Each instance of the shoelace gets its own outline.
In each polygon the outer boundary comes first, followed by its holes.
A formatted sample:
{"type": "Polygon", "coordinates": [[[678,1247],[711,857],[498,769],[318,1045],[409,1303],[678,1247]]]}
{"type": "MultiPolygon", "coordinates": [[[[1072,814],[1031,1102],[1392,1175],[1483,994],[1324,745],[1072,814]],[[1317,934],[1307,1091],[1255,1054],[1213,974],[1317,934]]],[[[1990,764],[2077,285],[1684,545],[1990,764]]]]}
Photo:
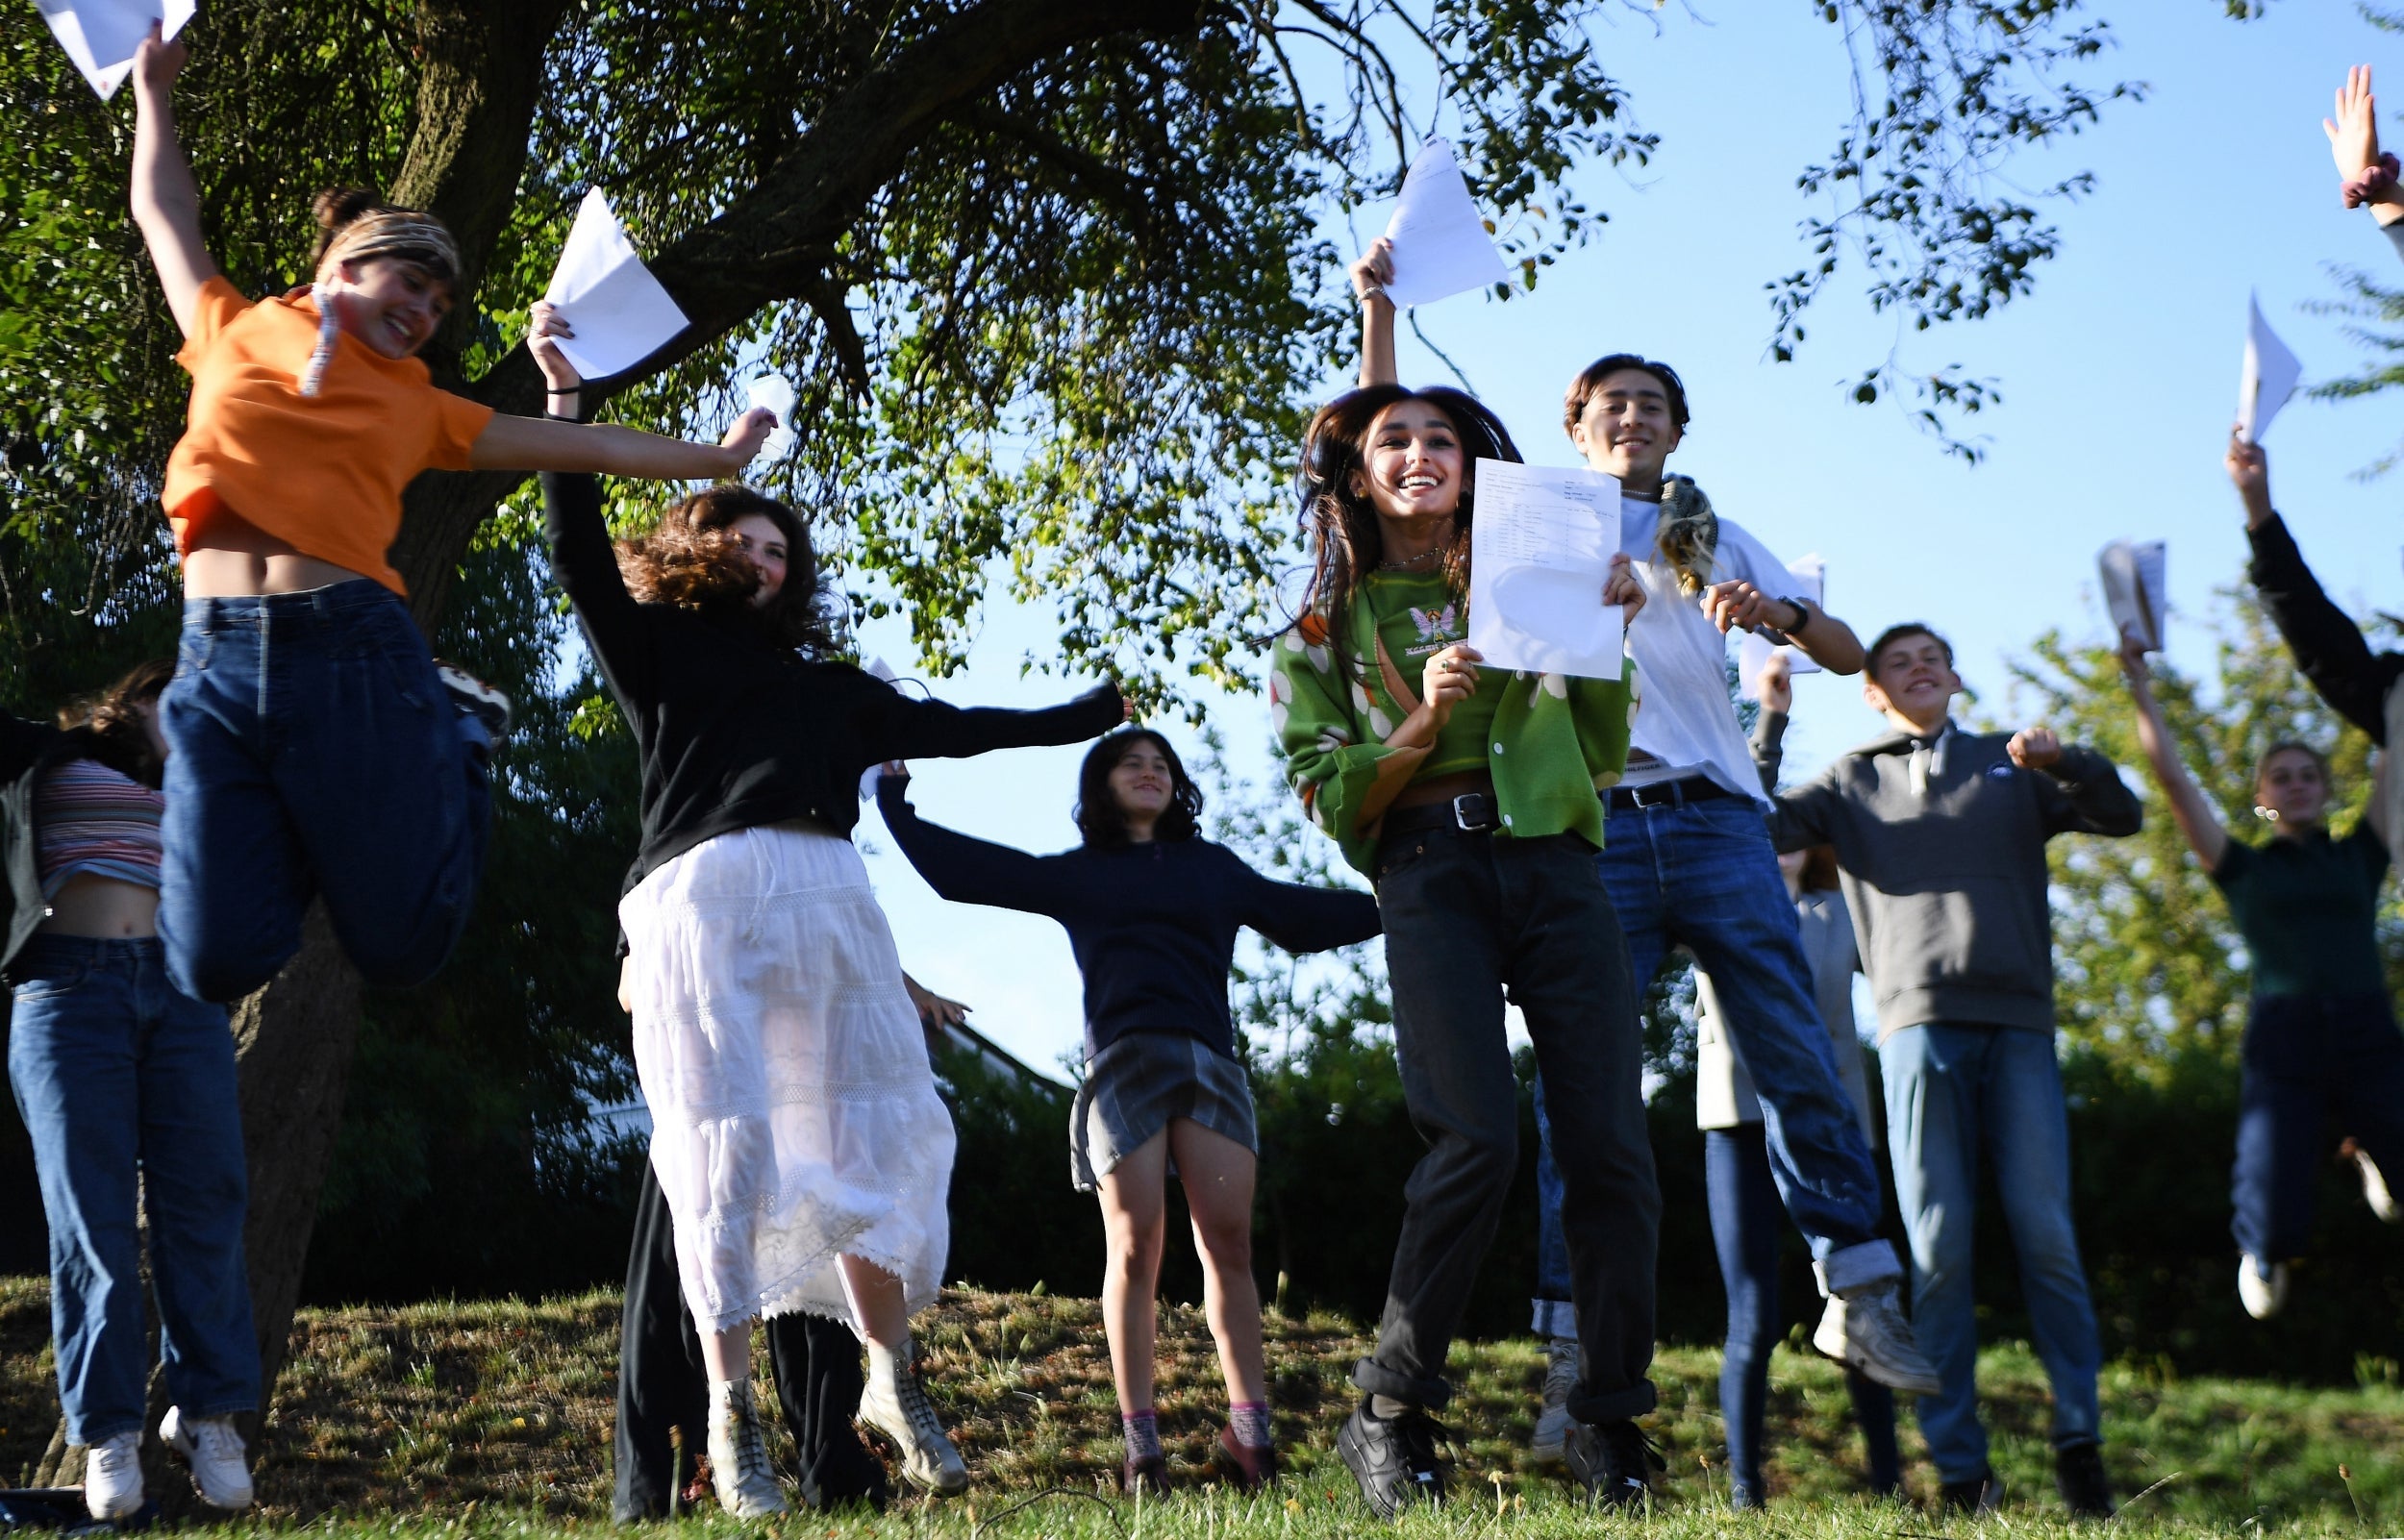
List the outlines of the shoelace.
{"type": "Polygon", "coordinates": [[[755,1412],[739,1418],[739,1431],[736,1448],[737,1478],[739,1484],[748,1484],[754,1479],[766,1476],[769,1468],[761,1423],[755,1412]]]}
{"type": "Polygon", "coordinates": [[[1666,1462],[1659,1448],[1640,1427],[1631,1422],[1606,1426],[1600,1432],[1613,1464],[1619,1467],[1623,1476],[1640,1484],[1648,1482],[1650,1473],[1666,1471],[1666,1462]]]}
{"type": "Polygon", "coordinates": [[[230,1460],[238,1461],[240,1457],[238,1437],[226,1423],[213,1419],[195,1421],[191,1426],[191,1432],[199,1457],[212,1461],[230,1460]]]}
{"type": "Polygon", "coordinates": [[[1548,1403],[1554,1400],[1556,1390],[1564,1398],[1574,1392],[1580,1377],[1581,1367],[1578,1353],[1570,1352],[1555,1354],[1549,1366],[1543,1388],[1544,1397],[1548,1403]]]}
{"type": "Polygon", "coordinates": [[[914,1364],[907,1373],[897,1377],[897,1400],[913,1434],[920,1443],[948,1443],[939,1417],[926,1393],[917,1367],[914,1364]]]}
{"type": "Polygon", "coordinates": [[[1415,1479],[1424,1480],[1429,1475],[1440,1478],[1447,1465],[1440,1453],[1440,1446],[1458,1443],[1455,1434],[1438,1420],[1421,1410],[1400,1418],[1397,1430],[1406,1467],[1415,1479]]]}

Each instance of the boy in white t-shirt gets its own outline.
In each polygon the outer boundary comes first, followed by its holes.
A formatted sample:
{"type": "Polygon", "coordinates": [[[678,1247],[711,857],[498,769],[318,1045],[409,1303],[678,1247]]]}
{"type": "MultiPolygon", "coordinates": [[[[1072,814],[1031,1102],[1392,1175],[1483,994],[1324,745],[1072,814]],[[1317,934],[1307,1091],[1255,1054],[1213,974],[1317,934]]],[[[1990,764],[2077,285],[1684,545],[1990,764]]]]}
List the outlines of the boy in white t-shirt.
{"type": "MultiPolygon", "coordinates": [[[[1715,981],[1729,1036],[1759,1088],[1773,1172],[1790,1215],[1809,1240],[1828,1306],[1813,1341],[1822,1351],[1904,1392],[1931,1394],[1937,1381],[1899,1308],[1900,1258],[1877,1230],[1883,1200],[1877,1171],[1833,1061],[1795,922],[1765,822],[1765,800],[1727,686],[1726,633],[1740,626],[1790,641],[1834,673],[1858,673],[1864,658],[1853,631],[1808,601],[1785,597],[1790,573],[1750,533],[1717,515],[1691,479],[1664,475],[1690,417],[1683,384],[1666,364],[1617,354],[1588,365],[1568,388],[1564,426],[1590,467],[1619,479],[1623,494],[1621,541],[1648,596],[1628,635],[1641,691],[1626,777],[1609,791],[1601,873],[1630,947],[1633,979],[1646,987],[1668,950],[1683,944],[1715,981]]],[[[1558,1216],[1561,1193],[1539,1083],[1540,1243],[1535,1329],[1557,1340],[1567,1319],[1566,1254],[1558,1216]]],[[[1539,1457],[1553,1453],[1566,1426],[1547,1401],[1536,1440],[1539,1457]]]]}

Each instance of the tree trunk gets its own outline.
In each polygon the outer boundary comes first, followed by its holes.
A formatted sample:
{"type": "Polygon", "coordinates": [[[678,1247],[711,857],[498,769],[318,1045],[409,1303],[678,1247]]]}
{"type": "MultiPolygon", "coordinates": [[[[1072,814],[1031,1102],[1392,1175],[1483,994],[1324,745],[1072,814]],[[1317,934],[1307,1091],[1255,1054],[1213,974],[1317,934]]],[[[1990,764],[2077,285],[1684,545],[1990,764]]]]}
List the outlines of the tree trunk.
{"type": "MultiPolygon", "coordinates": [[[[320,1195],[334,1152],[360,1022],[362,985],[318,905],[307,916],[302,949],[267,986],[240,1003],[233,1011],[249,1192],[245,1246],[263,1394],[270,1395],[288,1350],[292,1320],[320,1195]]],[[[189,1505],[188,1484],[170,1473],[155,1433],[168,1403],[163,1374],[155,1368],[150,1379],[143,1458],[147,1488],[174,1514],[189,1505]]],[[[82,1480],[84,1450],[68,1445],[62,1421],[36,1476],[37,1485],[73,1485],[82,1480]]],[[[260,1415],[243,1420],[254,1461],[260,1453],[260,1415]]]]}

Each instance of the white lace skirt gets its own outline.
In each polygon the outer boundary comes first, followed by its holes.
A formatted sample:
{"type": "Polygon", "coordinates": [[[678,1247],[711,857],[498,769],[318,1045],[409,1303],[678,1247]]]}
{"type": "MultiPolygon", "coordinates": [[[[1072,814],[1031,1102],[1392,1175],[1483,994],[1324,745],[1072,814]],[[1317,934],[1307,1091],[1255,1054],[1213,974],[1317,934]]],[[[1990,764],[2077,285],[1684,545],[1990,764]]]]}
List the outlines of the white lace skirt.
{"type": "Polygon", "coordinates": [[[948,1250],[947,1189],[956,1142],[952,1122],[935,1088],[922,1030],[905,992],[897,951],[854,846],[831,834],[770,826],[721,834],[660,866],[620,902],[620,917],[629,942],[636,1065],[654,1126],[651,1159],[673,1218],[681,1284],[698,1327],[711,1331],[795,1310],[853,1321],[835,1257],[849,1253],[901,1278],[913,1311],[935,1299],[948,1250]]]}

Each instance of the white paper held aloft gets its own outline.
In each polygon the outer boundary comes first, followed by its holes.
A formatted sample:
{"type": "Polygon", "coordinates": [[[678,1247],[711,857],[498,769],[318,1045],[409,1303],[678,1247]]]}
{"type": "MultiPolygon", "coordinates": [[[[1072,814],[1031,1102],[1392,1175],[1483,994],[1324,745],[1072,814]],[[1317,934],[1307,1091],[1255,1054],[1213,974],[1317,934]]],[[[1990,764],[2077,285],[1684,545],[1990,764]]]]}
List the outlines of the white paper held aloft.
{"type": "Polygon", "coordinates": [[[1475,463],[1476,516],[1472,526],[1468,645],[1480,652],[1488,668],[1615,680],[1622,674],[1624,617],[1619,608],[1603,604],[1602,591],[1620,543],[1620,484],[1616,478],[1590,470],[1543,467],[1481,459],[1475,463]]]}
{"type": "Polygon", "coordinates": [[[172,40],[195,13],[194,0],[36,0],[43,18],[80,73],[103,100],[108,99],[132,72],[136,50],[153,23],[160,23],[163,39],[172,40]]]}
{"type": "MultiPolygon", "coordinates": [[[[778,427],[762,445],[758,457],[772,460],[783,458],[792,446],[796,437],[792,424],[792,415],[797,405],[797,393],[793,385],[781,375],[770,374],[752,381],[747,389],[748,407],[754,409],[765,409],[774,414],[778,427]]],[[[890,679],[889,669],[883,677],[890,679]]]]}
{"type": "MultiPolygon", "coordinates": [[[[1742,700],[1759,700],[1758,676],[1773,653],[1786,658],[1790,677],[1823,671],[1821,666],[1799,648],[1790,644],[1775,646],[1765,637],[1748,631],[1740,644],[1740,689],[1742,700]]],[[[1825,559],[1814,552],[1787,564],[1794,583],[1787,592],[1773,597],[1808,599],[1816,606],[1825,606],[1825,559]]]]}
{"type": "Polygon", "coordinates": [[[2241,435],[2248,443],[2256,443],[2295,389],[2303,372],[2300,361],[2268,326],[2260,310],[2257,296],[2249,294],[2248,328],[2241,373],[2238,423],[2241,435]]]}
{"type": "Polygon", "coordinates": [[[581,206],[545,295],[576,335],[557,339],[562,352],[588,381],[621,374],[673,339],[689,321],[639,258],[602,190],[590,189],[581,206]]]}
{"type": "Polygon", "coordinates": [[[2131,541],[2117,538],[2098,554],[2098,567],[2105,602],[2116,634],[2135,633],[2148,652],[2162,652],[2166,636],[2166,547],[2165,541],[2131,541]]]}
{"type": "Polygon", "coordinates": [[[1386,286],[1390,300],[1399,309],[1424,304],[1504,281],[1508,271],[1472,200],[1448,140],[1431,136],[1408,171],[1385,236],[1392,247],[1393,279],[1386,286]]]}

